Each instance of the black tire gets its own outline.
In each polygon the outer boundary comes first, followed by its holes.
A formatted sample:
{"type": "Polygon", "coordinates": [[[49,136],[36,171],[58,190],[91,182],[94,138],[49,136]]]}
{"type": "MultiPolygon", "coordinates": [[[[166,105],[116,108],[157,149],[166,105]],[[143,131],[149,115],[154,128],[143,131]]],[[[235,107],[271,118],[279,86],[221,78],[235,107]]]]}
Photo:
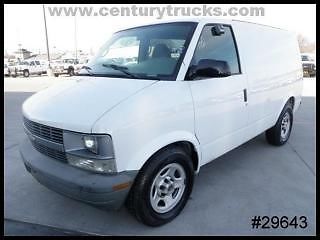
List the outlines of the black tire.
{"type": "Polygon", "coordinates": [[[74,76],[75,74],[74,70],[71,66],[68,70],[69,77],[70,76],[74,76]]]}
{"type": "Polygon", "coordinates": [[[272,128],[268,129],[265,133],[267,142],[271,144],[271,145],[278,146],[284,145],[288,140],[290,136],[293,123],[293,114],[292,107],[291,103],[287,103],[281,113],[276,123],[272,128]],[[282,122],[286,116],[289,116],[289,120],[290,124],[287,131],[289,131],[284,135],[286,136],[282,136],[282,131],[283,129],[282,122]]]}
{"type": "Polygon", "coordinates": [[[23,73],[24,78],[25,77],[29,77],[29,75],[30,75],[28,70],[24,70],[23,73]]]}
{"type": "Polygon", "coordinates": [[[126,202],[127,207],[132,214],[139,220],[145,224],[151,226],[160,226],[174,219],[182,210],[187,202],[192,190],[194,178],[194,171],[191,157],[180,147],[175,146],[171,146],[160,151],[150,158],[146,164],[142,168],[137,176],[134,184],[130,191],[129,195],[126,202]],[[154,210],[151,203],[150,196],[152,184],[156,176],[169,164],[177,164],[183,168],[185,175],[184,185],[185,187],[180,199],[172,209],[164,213],[160,213],[154,210]]]}
{"type": "Polygon", "coordinates": [[[17,76],[17,70],[15,68],[14,73],[11,74],[11,77],[16,78],[17,76]]]}
{"type": "Polygon", "coordinates": [[[57,77],[60,75],[57,73],[55,73],[54,76],[57,77]]]}

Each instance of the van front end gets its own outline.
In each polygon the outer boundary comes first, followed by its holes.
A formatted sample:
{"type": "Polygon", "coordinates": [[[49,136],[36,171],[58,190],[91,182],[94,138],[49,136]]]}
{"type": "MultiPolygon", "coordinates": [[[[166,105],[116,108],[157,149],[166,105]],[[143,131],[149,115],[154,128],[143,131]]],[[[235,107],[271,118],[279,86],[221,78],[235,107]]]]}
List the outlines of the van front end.
{"type": "Polygon", "coordinates": [[[134,179],[138,171],[129,171],[117,172],[115,160],[113,153],[111,136],[106,135],[95,135],[75,133],[43,125],[24,118],[24,129],[28,136],[22,142],[20,146],[20,152],[25,166],[28,172],[40,183],[50,189],[74,199],[109,209],[119,209],[125,200],[134,179]]]}

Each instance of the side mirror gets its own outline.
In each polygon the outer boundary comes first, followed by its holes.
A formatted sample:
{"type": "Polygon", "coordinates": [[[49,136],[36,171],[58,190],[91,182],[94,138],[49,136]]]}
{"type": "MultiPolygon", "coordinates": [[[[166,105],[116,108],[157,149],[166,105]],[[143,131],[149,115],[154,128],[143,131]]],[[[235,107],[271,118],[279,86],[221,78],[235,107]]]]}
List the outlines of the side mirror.
{"type": "Polygon", "coordinates": [[[211,27],[211,32],[213,36],[219,36],[225,33],[225,31],[223,25],[219,24],[214,24],[212,28],[211,27]]]}
{"type": "Polygon", "coordinates": [[[226,61],[215,60],[207,59],[201,59],[196,66],[191,66],[188,71],[187,76],[188,80],[198,79],[209,78],[216,78],[227,77],[231,75],[231,73],[229,65],[226,61]]]}

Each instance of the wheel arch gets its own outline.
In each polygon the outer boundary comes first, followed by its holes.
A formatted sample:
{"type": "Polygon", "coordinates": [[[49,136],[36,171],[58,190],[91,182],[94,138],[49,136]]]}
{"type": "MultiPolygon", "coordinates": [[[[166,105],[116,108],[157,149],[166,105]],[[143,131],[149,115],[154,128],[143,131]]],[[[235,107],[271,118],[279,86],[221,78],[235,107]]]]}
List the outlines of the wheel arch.
{"type": "Polygon", "coordinates": [[[130,161],[127,166],[128,169],[132,169],[139,170],[156,154],[160,151],[171,146],[179,146],[185,149],[188,154],[190,154],[194,168],[196,174],[199,172],[201,160],[201,154],[200,145],[197,139],[194,135],[188,134],[182,137],[178,138],[171,138],[171,133],[170,136],[164,136],[152,141],[135,155],[130,161]]]}
{"type": "Polygon", "coordinates": [[[282,102],[280,110],[278,111],[276,120],[278,119],[281,113],[286,105],[289,104],[292,106],[292,110],[294,110],[296,102],[296,99],[294,95],[292,94],[290,94],[284,98],[282,102]]]}

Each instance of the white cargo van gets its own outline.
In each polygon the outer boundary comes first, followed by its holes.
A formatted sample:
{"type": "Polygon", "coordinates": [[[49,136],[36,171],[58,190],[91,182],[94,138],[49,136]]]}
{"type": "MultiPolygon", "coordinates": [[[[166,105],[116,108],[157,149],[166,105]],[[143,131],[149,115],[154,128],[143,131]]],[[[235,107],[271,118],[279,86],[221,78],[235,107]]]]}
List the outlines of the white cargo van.
{"type": "Polygon", "coordinates": [[[267,142],[278,147],[287,142],[293,125],[294,114],[301,102],[302,82],[302,70],[297,39],[292,33],[277,28],[239,21],[201,19],[165,22],[127,29],[115,33],[100,50],[74,78],[42,91],[27,99],[23,105],[24,128],[28,136],[21,145],[20,150],[27,170],[42,184],[53,190],[75,199],[96,205],[117,209],[125,202],[131,212],[144,223],[153,226],[164,224],[176,217],[184,207],[191,193],[195,174],[199,172],[200,167],[260,134],[265,131],[267,142]]]}

